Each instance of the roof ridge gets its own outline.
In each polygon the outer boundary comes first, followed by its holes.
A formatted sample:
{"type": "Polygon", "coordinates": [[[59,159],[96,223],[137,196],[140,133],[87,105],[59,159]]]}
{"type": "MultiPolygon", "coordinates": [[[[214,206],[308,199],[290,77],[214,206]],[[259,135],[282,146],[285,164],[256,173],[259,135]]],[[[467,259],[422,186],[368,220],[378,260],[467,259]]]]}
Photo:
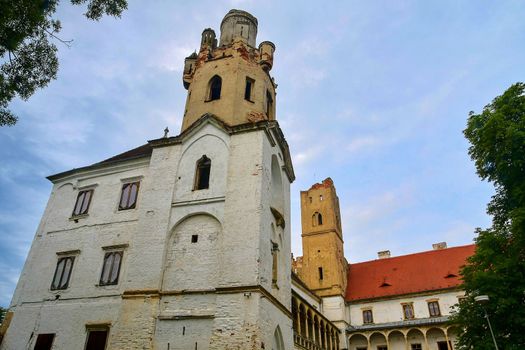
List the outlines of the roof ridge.
{"type": "Polygon", "coordinates": [[[357,265],[368,263],[386,261],[390,261],[410,256],[427,254],[445,251],[455,250],[456,249],[470,247],[475,246],[475,242],[471,244],[451,247],[440,249],[435,249],[418,252],[402,255],[385,258],[379,258],[371,260],[363,261],[355,263],[349,263],[348,266],[357,265]]]}

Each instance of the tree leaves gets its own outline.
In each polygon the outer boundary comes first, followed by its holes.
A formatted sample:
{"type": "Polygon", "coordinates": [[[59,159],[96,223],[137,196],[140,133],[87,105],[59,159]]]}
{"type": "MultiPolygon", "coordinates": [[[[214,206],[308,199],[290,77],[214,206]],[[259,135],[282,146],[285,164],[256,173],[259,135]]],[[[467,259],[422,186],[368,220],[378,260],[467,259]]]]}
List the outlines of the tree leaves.
{"type": "MultiPolygon", "coordinates": [[[[57,55],[56,40],[68,45],[68,42],[61,40],[57,35],[61,28],[60,22],[52,18],[59,0],[0,0],[0,54],[1,58],[0,73],[0,126],[10,126],[16,124],[17,118],[8,108],[9,103],[16,97],[26,100],[38,90],[48,85],[51,80],[56,79],[59,65],[57,55]]],[[[127,7],[127,0],[70,0],[74,4],[87,4],[86,18],[97,20],[104,15],[119,17],[127,7]]]]}
{"type": "Polygon", "coordinates": [[[481,306],[476,304],[474,297],[478,295],[488,295],[491,301],[485,306],[492,322],[498,345],[504,349],[525,349],[525,278],[525,93],[525,83],[515,83],[504,94],[495,98],[480,114],[470,113],[465,135],[470,142],[469,154],[475,163],[478,175],[482,178],[494,183],[496,191],[488,205],[488,213],[493,216],[492,228],[485,230],[477,229],[476,251],[462,270],[466,298],[457,309],[452,321],[458,323],[462,329],[459,339],[459,346],[463,349],[493,349],[493,344],[481,306]]]}

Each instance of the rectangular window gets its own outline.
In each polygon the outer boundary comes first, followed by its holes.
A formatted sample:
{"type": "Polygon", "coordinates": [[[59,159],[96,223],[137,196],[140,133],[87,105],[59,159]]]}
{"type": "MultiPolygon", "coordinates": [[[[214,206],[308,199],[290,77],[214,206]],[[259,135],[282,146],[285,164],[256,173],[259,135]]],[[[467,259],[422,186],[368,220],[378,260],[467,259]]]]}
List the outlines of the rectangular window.
{"type": "Polygon", "coordinates": [[[413,303],[408,303],[406,304],[402,304],[404,318],[407,319],[413,319],[414,317],[413,303]]]}
{"type": "Polygon", "coordinates": [[[252,101],[251,96],[252,96],[252,92],[254,85],[255,81],[252,79],[247,77],[246,79],[245,94],[244,96],[245,100],[250,101],[252,101]]]}
{"type": "Polygon", "coordinates": [[[445,341],[439,341],[437,342],[438,348],[438,350],[453,350],[452,342],[449,341],[448,346],[447,348],[447,342],[445,341]]]}
{"type": "Polygon", "coordinates": [[[53,290],[58,290],[67,289],[70,278],[74,260],[74,256],[68,256],[66,257],[60,257],[58,261],[52,283],[51,288],[53,290]]]}
{"type": "Polygon", "coordinates": [[[422,350],[422,345],[419,343],[415,344],[411,344],[411,350],[422,350]]]}
{"type": "Polygon", "coordinates": [[[432,302],[428,302],[428,307],[430,316],[433,317],[441,316],[440,309],[438,301],[430,301],[432,302]]]}
{"type": "Polygon", "coordinates": [[[377,350],[388,350],[387,346],[385,345],[379,345],[378,347],[377,345],[377,350]]]}
{"type": "Polygon", "coordinates": [[[34,348],[34,350],[51,350],[52,348],[54,338],[55,334],[49,333],[51,334],[38,334],[36,342],[34,348]]]}
{"type": "Polygon", "coordinates": [[[123,184],[119,206],[119,210],[123,210],[132,209],[136,207],[137,198],[140,182],[129,183],[123,184]]]}
{"type": "Polygon", "coordinates": [[[319,280],[323,280],[323,268],[321,267],[318,268],[319,276],[319,280]]]}
{"type": "Polygon", "coordinates": [[[123,251],[112,251],[105,254],[101,276],[99,285],[114,285],[118,283],[119,272],[123,254],[123,251]]]}
{"type": "Polygon", "coordinates": [[[370,310],[363,310],[363,322],[364,324],[368,324],[373,323],[373,315],[372,310],[368,309],[370,310]]]}
{"type": "Polygon", "coordinates": [[[77,198],[72,215],[73,216],[75,216],[84,215],[88,213],[89,207],[93,194],[93,190],[89,190],[84,190],[79,192],[77,198]]]}
{"type": "Polygon", "coordinates": [[[271,119],[273,108],[273,99],[271,93],[267,89],[266,94],[266,113],[268,117],[268,119],[271,119]]]}
{"type": "Polygon", "coordinates": [[[357,347],[356,350],[368,350],[367,347],[357,347]]]}
{"type": "Polygon", "coordinates": [[[88,329],[88,333],[85,350],[104,350],[106,346],[107,337],[108,333],[108,329],[106,328],[98,328],[94,329],[88,329]]]}

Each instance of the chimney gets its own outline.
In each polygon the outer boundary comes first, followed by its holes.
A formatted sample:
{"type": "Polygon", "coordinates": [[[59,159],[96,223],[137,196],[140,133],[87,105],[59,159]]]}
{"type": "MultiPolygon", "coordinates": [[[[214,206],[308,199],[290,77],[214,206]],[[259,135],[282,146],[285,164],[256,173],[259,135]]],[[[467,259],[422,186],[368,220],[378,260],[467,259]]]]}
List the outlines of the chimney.
{"type": "Polygon", "coordinates": [[[447,243],[445,242],[441,242],[433,244],[432,243],[433,250],[437,250],[446,249],[447,247],[447,243]]]}
{"type": "Polygon", "coordinates": [[[378,257],[379,259],[390,258],[391,254],[389,250],[384,250],[386,251],[379,251],[378,253],[378,257]]]}

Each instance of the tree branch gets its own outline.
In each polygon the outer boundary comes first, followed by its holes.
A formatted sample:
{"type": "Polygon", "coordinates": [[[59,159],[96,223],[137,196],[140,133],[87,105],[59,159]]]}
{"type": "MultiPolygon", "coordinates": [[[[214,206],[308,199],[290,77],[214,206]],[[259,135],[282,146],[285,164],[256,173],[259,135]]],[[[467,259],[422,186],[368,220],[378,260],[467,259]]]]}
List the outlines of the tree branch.
{"type": "Polygon", "coordinates": [[[59,41],[63,44],[69,48],[71,48],[71,44],[73,41],[73,39],[69,40],[64,40],[54,34],[54,32],[50,32],[47,28],[44,28],[44,31],[49,35],[55,39],[59,41]]]}

